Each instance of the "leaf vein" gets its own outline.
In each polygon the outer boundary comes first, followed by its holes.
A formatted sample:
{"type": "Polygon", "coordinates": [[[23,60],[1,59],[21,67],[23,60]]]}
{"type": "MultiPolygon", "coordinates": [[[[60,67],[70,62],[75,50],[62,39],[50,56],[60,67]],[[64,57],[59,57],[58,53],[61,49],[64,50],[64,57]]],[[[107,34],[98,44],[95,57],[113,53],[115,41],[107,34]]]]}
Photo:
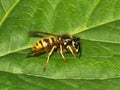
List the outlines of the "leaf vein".
{"type": "Polygon", "coordinates": [[[16,1],[11,7],[8,11],[9,12],[5,12],[7,13],[5,14],[0,22],[0,27],[1,27],[3,23],[6,19],[7,17],[16,5],[18,4],[19,0],[16,0],[16,1]]]}
{"type": "Polygon", "coordinates": [[[70,34],[73,35],[74,35],[84,31],[88,30],[101,26],[108,24],[113,22],[120,21],[120,17],[118,20],[118,18],[104,23],[100,23],[100,24],[89,27],[85,27],[81,29],[82,28],[79,29],[78,27],[76,30],[72,30],[74,31],[70,34]]]}
{"type": "Polygon", "coordinates": [[[90,18],[97,7],[101,0],[99,0],[89,15],[87,20],[84,26],[85,27],[87,27],[87,25],[89,21],[90,18]]]}

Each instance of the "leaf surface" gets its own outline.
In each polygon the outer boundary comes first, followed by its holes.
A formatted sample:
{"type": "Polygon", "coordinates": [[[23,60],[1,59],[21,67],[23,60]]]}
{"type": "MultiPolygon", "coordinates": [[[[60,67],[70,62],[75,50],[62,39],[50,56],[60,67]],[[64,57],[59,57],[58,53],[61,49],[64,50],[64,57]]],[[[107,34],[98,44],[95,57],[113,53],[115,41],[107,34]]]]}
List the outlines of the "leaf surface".
{"type": "Polygon", "coordinates": [[[32,90],[34,87],[36,90],[43,89],[54,89],[58,90],[61,86],[65,86],[61,88],[70,90],[77,89],[91,89],[91,90],[95,89],[97,90],[101,89],[119,90],[120,70],[120,27],[120,1],[118,0],[75,0],[67,0],[63,1],[59,0],[28,0],[30,1],[24,0],[21,1],[17,0],[11,0],[7,1],[1,0],[0,3],[0,63],[0,73],[1,78],[0,82],[1,84],[1,88],[5,89],[10,88],[13,90],[19,89],[32,90]],[[57,53],[54,53],[51,58],[46,72],[43,72],[42,70],[47,58],[47,53],[43,55],[37,57],[25,58],[26,54],[32,50],[30,49],[33,45],[40,38],[32,38],[28,36],[28,32],[34,30],[47,32],[56,34],[60,34],[67,33],[81,38],[82,52],[82,58],[75,58],[70,54],[65,54],[68,64],[64,63],[61,56],[57,53]],[[20,87],[24,83],[26,84],[25,88],[24,86],[20,87]],[[52,86],[54,82],[56,85],[52,86]],[[15,83],[19,81],[21,83],[15,83]]]}

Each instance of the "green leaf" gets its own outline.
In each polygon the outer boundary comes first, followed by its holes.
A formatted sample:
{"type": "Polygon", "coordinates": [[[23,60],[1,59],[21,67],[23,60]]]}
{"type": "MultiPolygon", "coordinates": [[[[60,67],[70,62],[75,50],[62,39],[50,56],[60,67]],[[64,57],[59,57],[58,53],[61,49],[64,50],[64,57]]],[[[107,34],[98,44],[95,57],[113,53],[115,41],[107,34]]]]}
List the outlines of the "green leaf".
{"type": "Polygon", "coordinates": [[[1,0],[0,3],[0,77],[0,89],[4,90],[8,89],[15,90],[28,90],[53,89],[57,90],[60,88],[66,90],[74,90],[72,89],[81,90],[108,90],[106,89],[113,90],[119,90],[120,80],[120,63],[119,61],[120,55],[120,1],[118,0],[63,0],[65,1],[59,0],[16,0],[8,0],[10,1],[1,0]],[[70,54],[65,54],[68,64],[64,63],[61,56],[57,53],[54,53],[50,59],[48,67],[45,73],[42,70],[46,61],[47,53],[37,57],[25,58],[26,54],[32,50],[30,49],[39,38],[32,38],[28,36],[28,32],[34,30],[47,32],[56,34],[60,34],[67,33],[81,38],[82,52],[82,58],[75,58],[70,54]]]}
{"type": "Polygon", "coordinates": [[[115,89],[113,90],[119,90],[120,80],[120,78],[112,78],[103,80],[97,79],[89,79],[91,80],[85,79],[56,79],[56,80],[48,78],[39,77],[24,75],[19,74],[15,74],[3,72],[0,73],[1,78],[0,79],[3,79],[0,81],[1,85],[0,83],[0,89],[4,90],[3,89],[4,87],[4,89],[15,90],[52,90],[56,89],[55,90],[59,89],[68,90],[74,90],[72,89],[79,90],[89,90],[87,89],[94,90],[105,90],[103,89],[107,90],[107,89],[111,90],[115,89]],[[15,82],[20,82],[18,83],[15,82]]]}
{"type": "Polygon", "coordinates": [[[20,1],[16,0],[10,0],[6,2],[5,0],[1,0],[0,5],[0,27],[4,21],[12,10],[13,8],[14,10],[15,5],[20,1]]]}

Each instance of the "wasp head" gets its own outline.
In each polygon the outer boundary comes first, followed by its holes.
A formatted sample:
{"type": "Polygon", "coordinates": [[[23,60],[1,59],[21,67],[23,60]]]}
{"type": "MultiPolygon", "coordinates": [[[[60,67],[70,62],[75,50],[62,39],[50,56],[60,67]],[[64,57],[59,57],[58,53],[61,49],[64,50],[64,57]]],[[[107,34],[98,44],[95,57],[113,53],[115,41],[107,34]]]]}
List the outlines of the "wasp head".
{"type": "Polygon", "coordinates": [[[81,47],[80,42],[80,38],[76,37],[73,37],[72,42],[72,47],[75,53],[81,53],[81,47]]]}

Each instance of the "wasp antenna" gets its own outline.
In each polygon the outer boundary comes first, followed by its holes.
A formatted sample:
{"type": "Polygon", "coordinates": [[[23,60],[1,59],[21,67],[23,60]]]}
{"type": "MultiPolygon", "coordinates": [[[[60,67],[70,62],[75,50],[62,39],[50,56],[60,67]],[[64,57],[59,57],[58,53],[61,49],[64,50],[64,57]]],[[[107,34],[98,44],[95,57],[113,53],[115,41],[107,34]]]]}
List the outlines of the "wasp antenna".
{"type": "Polygon", "coordinates": [[[54,34],[44,32],[38,31],[29,31],[28,34],[29,32],[29,36],[36,37],[48,36],[52,35],[53,36],[59,36],[54,34]]]}

